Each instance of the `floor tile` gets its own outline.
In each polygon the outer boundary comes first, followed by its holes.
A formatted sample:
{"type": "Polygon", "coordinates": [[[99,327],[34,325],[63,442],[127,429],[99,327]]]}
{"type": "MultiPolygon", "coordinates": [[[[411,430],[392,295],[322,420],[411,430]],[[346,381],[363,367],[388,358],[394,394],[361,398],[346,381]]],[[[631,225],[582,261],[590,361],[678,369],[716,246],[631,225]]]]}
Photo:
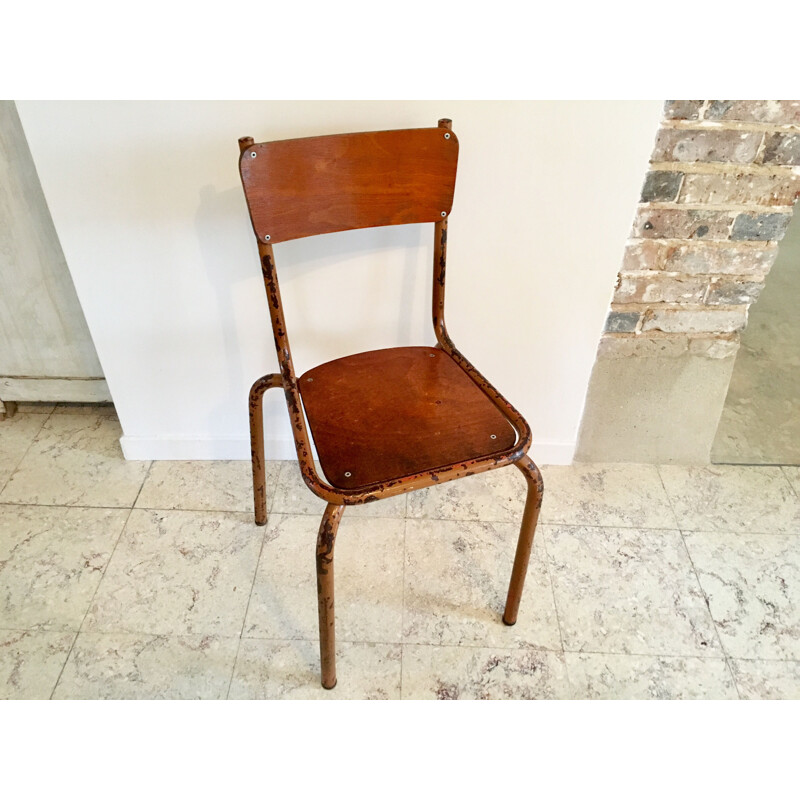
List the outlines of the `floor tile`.
{"type": "Polygon", "coordinates": [[[17,414],[0,422],[0,492],[7,483],[15,469],[31,446],[35,438],[46,421],[46,417],[38,414],[18,414],[17,414]]]}
{"type": "Polygon", "coordinates": [[[674,530],[640,530],[629,528],[577,527],[544,525],[542,529],[549,557],[559,621],[565,650],[647,655],[677,655],[681,656],[722,654],[710,615],[679,532],[674,530]]]}
{"type": "MultiPolygon", "coordinates": [[[[30,503],[34,504],[130,507],[136,498],[149,466],[147,461],[124,461],[118,442],[122,432],[117,419],[98,414],[84,415],[58,415],[54,413],[43,425],[38,435],[0,496],[0,502],[30,503]]],[[[24,415],[28,419],[34,419],[35,415],[24,415]]]]}
{"type": "Polygon", "coordinates": [[[224,512],[157,511],[133,509],[84,624],[84,630],[180,635],[239,636],[262,541],[262,529],[255,526],[250,515],[224,512]]]}
{"type": "Polygon", "coordinates": [[[738,694],[725,658],[674,657],[584,653],[566,653],[565,657],[574,699],[629,699],[644,700],[738,699],[738,694]]]}
{"type": "MultiPolygon", "coordinates": [[[[401,638],[403,591],[403,520],[347,517],[347,510],[340,524],[334,552],[336,641],[383,642],[399,642],[401,638]]],[[[266,529],[266,537],[244,627],[244,636],[277,639],[318,639],[318,615],[315,560],[317,521],[309,516],[272,514],[266,529]]]]}
{"type": "Polygon", "coordinates": [[[75,638],[75,633],[36,631],[22,631],[0,630],[0,699],[11,699],[20,700],[27,699],[44,700],[49,699],[75,638]]]}
{"type": "Polygon", "coordinates": [[[54,693],[54,699],[224,699],[228,690],[239,639],[208,636],[167,637],[142,634],[100,633],[82,632],[78,637],[54,693]]]}
{"type": "Polygon", "coordinates": [[[512,522],[521,522],[527,490],[527,483],[521,472],[514,465],[451,481],[409,493],[407,514],[409,518],[512,522]]]}
{"type": "Polygon", "coordinates": [[[714,530],[747,533],[800,533],[800,500],[793,492],[785,475],[779,467],[749,467],[716,465],[701,467],[668,465],[658,467],[678,519],[678,526],[683,530],[714,530]]]}
{"type": "Polygon", "coordinates": [[[77,631],[84,617],[127,518],[128,510],[0,505],[0,623],[3,627],[25,629],[41,628],[77,631]]]}
{"type": "Polygon", "coordinates": [[[726,652],[734,658],[800,660],[800,537],[781,535],[754,535],[700,532],[683,534],[703,590],[708,598],[710,610],[726,652]]]}
{"type": "Polygon", "coordinates": [[[800,700],[800,661],[768,661],[732,659],[731,664],[734,676],[742,699],[769,700],[800,700]]]}
{"type": "Polygon", "coordinates": [[[336,700],[400,699],[401,647],[397,644],[351,643],[337,641],[337,685],[331,690],[323,689],[320,683],[319,647],[317,642],[304,640],[280,641],[243,638],[229,695],[230,699],[248,700],[269,699],[336,700]]]}
{"type": "Polygon", "coordinates": [[[502,620],[518,535],[517,525],[507,523],[474,522],[437,520],[408,520],[406,530],[404,641],[408,643],[450,645],[462,644],[509,648],[526,646],[553,649],[561,649],[557,618],[542,542],[536,536],[517,622],[514,626],[503,625],[502,620]]]}
{"type": "Polygon", "coordinates": [[[542,468],[545,489],[541,515],[541,522],[556,524],[646,528],[675,528],[676,521],[656,466],[644,464],[594,464],[576,463],[569,466],[546,466],[542,468]]]}
{"type": "MultiPolygon", "coordinates": [[[[157,461],[152,464],[136,503],[136,508],[199,510],[214,510],[253,513],[254,509],[251,462],[240,461],[157,461]]],[[[267,506],[268,510],[276,488],[277,478],[281,462],[267,462],[266,471],[267,506]]]]}
{"type": "Polygon", "coordinates": [[[506,650],[489,648],[425,646],[421,645],[403,645],[403,699],[486,699],[493,700],[568,699],[570,695],[563,654],[543,650],[527,649],[506,650]]]}
{"type": "MultiPolygon", "coordinates": [[[[325,501],[313,494],[303,481],[300,469],[296,461],[283,461],[272,506],[272,512],[280,514],[302,514],[315,516],[320,519],[327,505],[325,501]]],[[[345,517],[384,517],[401,518],[405,517],[406,501],[406,494],[361,505],[348,506],[345,517]]]]}

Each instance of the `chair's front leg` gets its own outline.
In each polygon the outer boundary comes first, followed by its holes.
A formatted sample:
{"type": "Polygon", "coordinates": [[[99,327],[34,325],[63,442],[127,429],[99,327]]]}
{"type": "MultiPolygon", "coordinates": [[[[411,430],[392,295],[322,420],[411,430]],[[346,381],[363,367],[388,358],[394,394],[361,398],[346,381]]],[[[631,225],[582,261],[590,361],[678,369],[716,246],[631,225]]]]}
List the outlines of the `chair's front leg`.
{"type": "Polygon", "coordinates": [[[266,486],[263,423],[263,395],[267,389],[282,386],[281,376],[277,374],[270,374],[258,379],[251,388],[249,395],[250,432],[251,440],[251,452],[253,479],[255,519],[256,524],[262,526],[267,523],[266,486]]]}
{"type": "Polygon", "coordinates": [[[320,526],[317,543],[316,559],[319,621],[319,626],[322,686],[327,689],[332,689],[336,685],[335,646],[334,581],[333,550],[337,531],[345,506],[329,503],[326,508],[320,526]]]}
{"type": "Polygon", "coordinates": [[[543,497],[543,481],[539,469],[528,456],[524,456],[514,463],[525,475],[528,487],[526,501],[507,599],[503,621],[507,625],[514,625],[516,622],[525,578],[533,543],[534,535],[543,497]]]}

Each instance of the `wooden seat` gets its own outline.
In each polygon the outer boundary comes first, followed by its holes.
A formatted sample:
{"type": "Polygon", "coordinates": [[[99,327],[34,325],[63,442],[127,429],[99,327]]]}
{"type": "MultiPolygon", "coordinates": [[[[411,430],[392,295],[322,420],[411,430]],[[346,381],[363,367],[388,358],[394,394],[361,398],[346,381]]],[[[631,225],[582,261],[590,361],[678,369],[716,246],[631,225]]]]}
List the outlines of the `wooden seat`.
{"type": "Polygon", "coordinates": [[[440,349],[429,347],[403,347],[358,354],[326,363],[306,372],[300,379],[301,395],[323,472],[332,486],[347,489],[361,488],[474,459],[489,457],[514,446],[517,433],[502,413],[451,358],[440,349]]]}
{"type": "Polygon", "coordinates": [[[512,464],[522,472],[527,482],[527,495],[503,617],[504,624],[515,624],[543,493],[541,474],[527,454],[532,432],[523,417],[458,350],[447,332],[444,316],[447,228],[453,201],[459,143],[448,119],[431,128],[334,135],[256,144],[251,137],[240,138],[240,173],[259,252],[280,373],[267,374],[254,382],[249,396],[255,518],[259,526],[267,522],[262,400],[269,388],[283,388],[302,476],[309,489],[327,502],[317,537],[316,554],[322,685],[329,689],[336,685],[333,556],[339,523],[346,506],[366,503],[512,464]],[[432,223],[434,228],[432,318],[437,347],[400,347],[356,354],[314,367],[298,379],[295,374],[280,294],[273,245],[293,239],[373,226],[432,223]],[[312,436],[324,475],[318,474],[313,458],[312,436]]]}

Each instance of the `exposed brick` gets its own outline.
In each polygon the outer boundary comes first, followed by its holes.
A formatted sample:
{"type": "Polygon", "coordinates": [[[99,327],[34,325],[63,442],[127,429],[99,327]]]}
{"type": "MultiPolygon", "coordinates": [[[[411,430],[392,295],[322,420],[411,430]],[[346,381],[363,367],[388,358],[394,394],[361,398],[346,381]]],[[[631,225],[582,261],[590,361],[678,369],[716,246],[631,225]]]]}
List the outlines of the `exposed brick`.
{"type": "Polygon", "coordinates": [[[660,243],[651,241],[634,240],[627,243],[624,255],[622,271],[663,270],[664,266],[666,247],[660,243]]]}
{"type": "Polygon", "coordinates": [[[628,272],[643,270],[662,270],[693,275],[715,273],[743,275],[765,275],[771,267],[777,255],[777,247],[759,248],[744,246],[735,247],[727,246],[718,246],[714,243],[694,242],[683,244],[675,244],[656,241],[640,240],[629,242],[626,248],[622,270],[628,272]]]}
{"type": "Polygon", "coordinates": [[[777,255],[777,248],[762,249],[703,246],[700,242],[696,245],[688,244],[668,248],[664,258],[664,269],[689,274],[702,274],[715,273],[745,275],[750,274],[764,275],[769,271],[777,255]]]}
{"type": "Polygon", "coordinates": [[[645,208],[639,210],[634,223],[633,236],[651,239],[665,238],[722,240],[727,239],[734,215],[728,212],[674,209],[651,209],[645,208]]]}
{"type": "Polygon", "coordinates": [[[788,165],[800,165],[800,134],[771,133],[765,136],[765,145],[761,161],[765,164],[788,165]]]}
{"type": "Polygon", "coordinates": [[[688,203],[791,205],[800,193],[800,175],[786,171],[785,173],[769,175],[756,175],[737,172],[729,172],[718,174],[685,174],[678,199],[678,201],[688,203]]]}
{"type": "Polygon", "coordinates": [[[800,125],[800,101],[792,100],[715,100],[710,102],[704,116],[706,120],[729,121],[758,122],[779,125],[800,125]]]}
{"type": "Polygon", "coordinates": [[[605,332],[634,332],[641,316],[641,312],[624,312],[610,311],[607,317],[604,329],[605,332]]]}
{"type": "Polygon", "coordinates": [[[708,286],[708,278],[684,277],[669,276],[659,272],[644,274],[622,274],[612,302],[619,303],[690,303],[695,304],[701,302],[708,286]]]}
{"type": "Polygon", "coordinates": [[[747,306],[742,306],[728,309],[687,308],[679,309],[648,309],[645,313],[641,331],[654,331],[658,330],[668,333],[686,333],[709,332],[728,333],[743,330],[747,320],[747,306]]]}
{"type": "Polygon", "coordinates": [[[683,177],[683,173],[671,171],[653,171],[647,173],[642,190],[641,197],[641,202],[673,201],[677,198],[681,185],[681,180],[683,177]]]}
{"type": "Polygon", "coordinates": [[[761,132],[746,132],[735,130],[704,130],[662,129],[658,131],[656,143],[651,161],[658,161],[746,163],[754,162],[763,136],[761,132]]]}
{"type": "Polygon", "coordinates": [[[779,241],[784,235],[792,214],[770,213],[759,214],[755,213],[741,213],[736,216],[731,233],[731,240],[772,241],[779,241]]]}
{"type": "Polygon", "coordinates": [[[764,282],[743,282],[725,279],[720,279],[712,281],[705,303],[709,305],[736,305],[751,304],[757,300],[764,286],[764,282]]]}
{"type": "Polygon", "coordinates": [[[666,119],[695,120],[699,119],[699,113],[705,101],[701,100],[666,100],[663,112],[666,119]]]}

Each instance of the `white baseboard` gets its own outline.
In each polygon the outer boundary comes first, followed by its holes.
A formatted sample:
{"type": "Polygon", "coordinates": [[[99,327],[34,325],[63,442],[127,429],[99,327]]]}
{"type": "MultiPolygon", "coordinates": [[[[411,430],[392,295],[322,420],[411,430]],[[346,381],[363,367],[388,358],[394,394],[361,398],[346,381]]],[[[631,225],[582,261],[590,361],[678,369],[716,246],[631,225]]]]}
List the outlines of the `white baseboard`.
{"type": "MultiPolygon", "coordinates": [[[[148,437],[122,436],[120,442],[125,458],[129,460],[250,460],[250,438],[236,438],[226,439],[214,438],[148,437]]],[[[571,463],[576,446],[576,442],[548,442],[534,441],[529,454],[538,465],[567,465],[571,463]]],[[[268,460],[292,460],[297,457],[293,441],[289,439],[266,439],[265,444],[265,455],[268,460]]]]}
{"type": "MultiPolygon", "coordinates": [[[[124,457],[130,460],[250,460],[250,438],[237,438],[223,439],[219,438],[141,437],[124,435],[119,439],[124,457]]],[[[265,455],[268,460],[288,460],[297,458],[293,441],[288,439],[272,440],[266,439],[265,444],[265,455]]]]}
{"type": "Polygon", "coordinates": [[[535,463],[540,466],[547,465],[568,465],[572,463],[577,444],[575,441],[569,442],[557,442],[537,441],[534,437],[534,441],[528,453],[535,463]]]}

